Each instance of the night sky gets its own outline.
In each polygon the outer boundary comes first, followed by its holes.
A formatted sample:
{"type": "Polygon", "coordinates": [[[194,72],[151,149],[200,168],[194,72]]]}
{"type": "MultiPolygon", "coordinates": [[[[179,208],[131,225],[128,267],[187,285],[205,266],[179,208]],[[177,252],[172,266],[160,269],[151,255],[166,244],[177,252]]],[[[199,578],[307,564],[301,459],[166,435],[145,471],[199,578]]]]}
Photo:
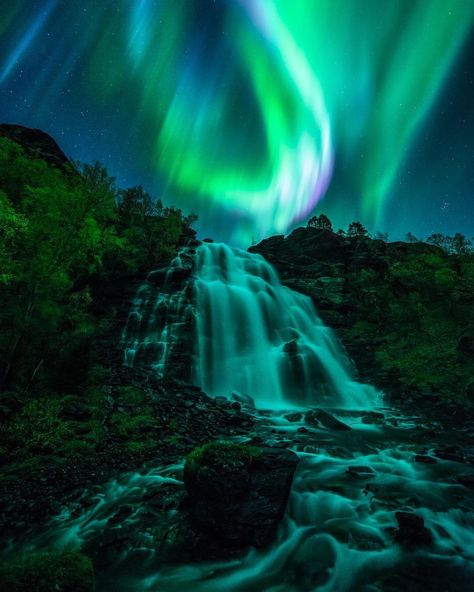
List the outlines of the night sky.
{"type": "Polygon", "coordinates": [[[74,0],[0,0],[0,121],[41,128],[51,134],[70,157],[87,162],[98,160],[105,164],[120,186],[141,185],[165,202],[198,213],[200,234],[242,245],[275,233],[285,233],[314,213],[326,212],[339,228],[358,218],[372,231],[388,232],[392,239],[402,238],[408,230],[424,238],[433,232],[474,234],[474,1],[468,0],[74,0]]]}

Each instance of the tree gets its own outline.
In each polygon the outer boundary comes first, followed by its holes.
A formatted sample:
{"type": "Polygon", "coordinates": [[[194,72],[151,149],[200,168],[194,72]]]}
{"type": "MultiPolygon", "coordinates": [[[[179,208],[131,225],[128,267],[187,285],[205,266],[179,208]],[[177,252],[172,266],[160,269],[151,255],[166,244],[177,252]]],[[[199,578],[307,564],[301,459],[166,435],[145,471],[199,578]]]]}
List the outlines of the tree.
{"type": "Polygon", "coordinates": [[[451,240],[451,250],[456,254],[467,254],[472,252],[472,245],[471,241],[467,239],[464,235],[460,233],[456,233],[451,240]]]}
{"type": "Polygon", "coordinates": [[[308,227],[312,227],[316,228],[320,230],[324,230],[333,231],[333,227],[331,222],[329,218],[324,214],[320,214],[319,216],[314,216],[308,220],[307,225],[308,227]]]}
{"type": "Polygon", "coordinates": [[[96,326],[92,304],[104,283],[118,279],[127,273],[166,264],[173,255],[184,231],[196,218],[192,215],[185,217],[179,209],[164,207],[140,187],[121,191],[116,189],[115,181],[99,162],[92,165],[77,164],[67,172],[27,155],[19,144],[0,137],[0,386],[29,386],[39,375],[52,377],[61,373],[60,364],[73,360],[76,365],[82,364],[87,372],[87,361],[75,352],[87,350],[96,326]]]}
{"type": "Polygon", "coordinates": [[[408,232],[405,237],[407,242],[409,243],[413,243],[420,242],[418,238],[413,234],[410,232],[408,232]]]}
{"type": "Polygon", "coordinates": [[[447,251],[449,251],[450,242],[450,238],[440,233],[433,233],[427,238],[427,242],[434,245],[439,247],[447,251]]]}
{"type": "Polygon", "coordinates": [[[375,239],[378,240],[380,240],[384,242],[388,242],[389,238],[389,236],[387,232],[384,233],[384,232],[377,231],[375,235],[375,239]]]}
{"type": "Polygon", "coordinates": [[[364,237],[368,237],[369,234],[367,230],[360,222],[356,221],[350,224],[347,232],[348,236],[361,238],[364,237]]]}

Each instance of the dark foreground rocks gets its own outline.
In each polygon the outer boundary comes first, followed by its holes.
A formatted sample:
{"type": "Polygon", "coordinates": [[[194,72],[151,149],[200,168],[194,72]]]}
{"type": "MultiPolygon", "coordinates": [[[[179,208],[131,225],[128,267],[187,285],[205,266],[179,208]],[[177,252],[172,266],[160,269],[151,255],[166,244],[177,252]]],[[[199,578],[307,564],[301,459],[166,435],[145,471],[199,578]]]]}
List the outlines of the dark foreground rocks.
{"type": "Polygon", "coordinates": [[[398,523],[398,528],[395,532],[395,537],[396,541],[407,547],[413,547],[430,544],[433,539],[433,537],[430,531],[424,524],[423,518],[412,512],[407,512],[402,511],[396,512],[395,516],[398,523]]]}
{"type": "Polygon", "coordinates": [[[0,563],[0,589],[9,592],[94,592],[95,586],[93,567],[90,559],[78,552],[67,552],[63,553],[53,552],[38,553],[17,557],[0,563]]]}
{"type": "Polygon", "coordinates": [[[114,565],[118,557],[126,557],[130,567],[135,560],[152,564],[157,568],[165,564],[181,564],[213,560],[223,560],[241,556],[251,547],[261,548],[271,543],[285,511],[298,458],[294,453],[286,450],[216,441],[197,448],[188,456],[184,471],[184,486],[178,481],[163,483],[152,479],[142,483],[138,494],[136,486],[124,505],[118,505],[99,517],[104,520],[104,527],[88,535],[82,550],[92,558],[96,567],[114,565]]]}
{"type": "Polygon", "coordinates": [[[184,476],[185,486],[189,496],[190,515],[197,527],[206,535],[221,542],[225,546],[238,549],[248,546],[263,547],[270,542],[285,511],[298,458],[295,454],[287,450],[267,448],[221,442],[206,444],[189,455],[185,467],[184,476]]]}

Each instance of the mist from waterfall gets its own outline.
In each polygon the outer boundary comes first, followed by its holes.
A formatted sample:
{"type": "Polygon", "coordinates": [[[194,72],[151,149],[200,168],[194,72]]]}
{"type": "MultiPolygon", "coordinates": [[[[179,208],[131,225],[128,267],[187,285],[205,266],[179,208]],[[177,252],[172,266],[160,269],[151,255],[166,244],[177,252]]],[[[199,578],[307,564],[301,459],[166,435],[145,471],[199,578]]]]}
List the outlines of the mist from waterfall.
{"type": "Polygon", "coordinates": [[[194,369],[194,381],[212,396],[233,394],[250,395],[258,406],[277,407],[320,405],[328,407],[369,408],[376,404],[379,394],[374,388],[356,382],[352,377],[348,359],[331,330],[322,323],[310,298],[282,285],[275,270],[261,255],[249,253],[220,243],[206,243],[198,248],[195,258],[195,278],[197,321],[197,345],[194,369]]]}

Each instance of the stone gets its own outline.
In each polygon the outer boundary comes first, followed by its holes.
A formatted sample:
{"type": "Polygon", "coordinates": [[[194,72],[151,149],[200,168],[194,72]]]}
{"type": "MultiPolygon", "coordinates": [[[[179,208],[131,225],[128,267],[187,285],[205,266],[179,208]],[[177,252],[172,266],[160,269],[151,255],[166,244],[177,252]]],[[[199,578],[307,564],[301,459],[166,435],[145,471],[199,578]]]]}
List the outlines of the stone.
{"type": "Polygon", "coordinates": [[[302,413],[298,412],[293,412],[295,413],[291,413],[284,415],[284,417],[287,421],[292,422],[298,422],[302,420],[302,413]]]}
{"type": "Polygon", "coordinates": [[[395,516],[398,524],[398,528],[395,532],[395,540],[403,545],[411,547],[430,544],[432,542],[433,538],[431,531],[425,527],[423,518],[411,512],[400,511],[395,513],[395,516]]]}
{"type": "Polygon", "coordinates": [[[306,423],[313,426],[319,426],[321,425],[316,412],[314,411],[309,411],[305,413],[305,417],[304,418],[306,423]]]}
{"type": "Polygon", "coordinates": [[[351,430],[350,426],[342,422],[333,416],[329,413],[321,409],[316,408],[312,412],[308,412],[305,417],[306,421],[309,413],[313,414],[310,416],[315,418],[325,427],[333,430],[344,431],[351,430]]]}
{"type": "Polygon", "coordinates": [[[296,339],[293,340],[288,342],[284,344],[283,349],[284,352],[289,354],[291,355],[295,355],[298,351],[298,344],[296,339]]]}
{"type": "Polygon", "coordinates": [[[378,424],[383,423],[384,419],[385,419],[383,414],[379,412],[378,412],[370,411],[372,412],[365,413],[362,418],[362,423],[367,424],[378,424]]]}
{"type": "Polygon", "coordinates": [[[236,444],[225,442],[214,442],[206,445],[194,451],[188,456],[184,471],[184,483],[189,496],[190,515],[197,527],[211,539],[219,541],[226,549],[243,549],[248,546],[263,547],[270,543],[286,508],[294,472],[298,461],[297,455],[287,450],[236,444]]]}
{"type": "Polygon", "coordinates": [[[464,462],[465,458],[464,457],[463,449],[459,446],[453,445],[455,446],[448,446],[444,448],[434,450],[434,454],[437,458],[450,461],[457,462],[464,462]]]}
{"type": "Polygon", "coordinates": [[[437,462],[436,459],[430,456],[421,454],[417,454],[414,459],[415,461],[416,462],[428,464],[434,464],[437,462]]]}
{"type": "Polygon", "coordinates": [[[366,478],[369,476],[374,476],[375,472],[372,468],[368,466],[358,465],[352,465],[347,468],[346,473],[352,476],[358,478],[362,478],[360,477],[366,478]]]}

